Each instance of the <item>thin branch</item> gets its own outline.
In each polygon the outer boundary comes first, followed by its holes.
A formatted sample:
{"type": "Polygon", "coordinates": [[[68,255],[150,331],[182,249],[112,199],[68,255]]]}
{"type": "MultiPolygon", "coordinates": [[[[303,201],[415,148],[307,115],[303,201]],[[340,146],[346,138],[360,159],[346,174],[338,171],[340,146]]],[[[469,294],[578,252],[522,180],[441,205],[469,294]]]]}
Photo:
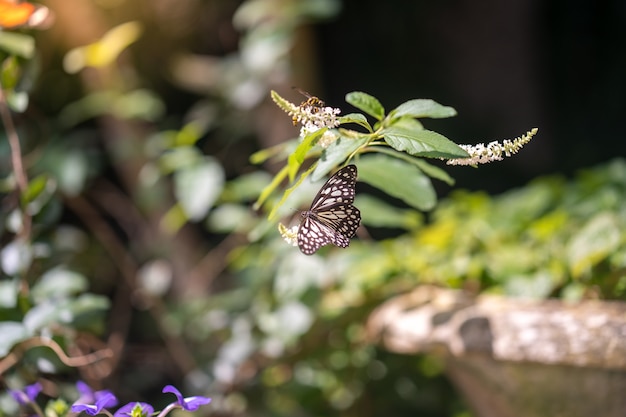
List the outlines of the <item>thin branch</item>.
{"type": "Polygon", "coordinates": [[[104,349],[84,355],[75,357],[68,356],[58,344],[51,339],[40,337],[34,337],[17,345],[13,352],[12,352],[0,361],[0,375],[5,372],[17,363],[22,356],[24,352],[32,348],[44,346],[50,348],[57,356],[61,362],[70,367],[82,367],[96,362],[105,359],[113,357],[113,352],[109,349],[104,349]]]}
{"type": "MultiPolygon", "coordinates": [[[[11,160],[17,186],[20,196],[24,194],[28,187],[28,181],[22,158],[20,142],[11,114],[2,85],[0,84],[0,117],[5,129],[11,151],[11,160]]],[[[27,240],[30,236],[31,224],[31,218],[25,210],[22,213],[22,228],[19,234],[23,239],[27,240]]]]}

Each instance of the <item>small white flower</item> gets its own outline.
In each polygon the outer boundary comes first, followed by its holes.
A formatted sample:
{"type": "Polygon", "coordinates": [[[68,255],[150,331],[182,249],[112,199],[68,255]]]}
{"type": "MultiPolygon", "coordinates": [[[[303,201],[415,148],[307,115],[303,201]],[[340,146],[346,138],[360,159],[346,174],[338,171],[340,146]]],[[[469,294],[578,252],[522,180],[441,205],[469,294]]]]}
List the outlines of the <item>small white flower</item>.
{"type": "Polygon", "coordinates": [[[290,228],[286,227],[281,223],[278,224],[278,229],[281,235],[285,241],[289,244],[293,246],[298,246],[297,240],[297,236],[299,228],[299,225],[296,225],[290,228]]]}
{"type": "Polygon", "coordinates": [[[486,146],[482,143],[474,145],[459,145],[471,156],[468,158],[461,158],[448,160],[445,162],[449,165],[477,165],[502,160],[504,156],[509,157],[519,151],[524,145],[528,143],[537,132],[538,128],[534,128],[525,134],[513,140],[504,140],[502,144],[496,141],[490,142],[486,146]]]}
{"type": "Polygon", "coordinates": [[[332,130],[327,130],[318,141],[318,143],[323,149],[328,148],[331,144],[337,140],[339,136],[338,136],[336,132],[332,130]]]}

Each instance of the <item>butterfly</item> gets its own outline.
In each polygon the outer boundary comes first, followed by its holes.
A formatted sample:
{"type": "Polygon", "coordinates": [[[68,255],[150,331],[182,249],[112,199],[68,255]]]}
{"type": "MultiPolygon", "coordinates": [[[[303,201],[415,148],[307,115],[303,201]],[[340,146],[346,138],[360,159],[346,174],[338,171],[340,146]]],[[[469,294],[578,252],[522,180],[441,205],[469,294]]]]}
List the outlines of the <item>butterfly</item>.
{"type": "Polygon", "coordinates": [[[44,26],[49,23],[52,18],[50,9],[42,5],[37,5],[26,2],[21,2],[14,0],[0,0],[0,28],[11,29],[22,27],[27,27],[32,28],[44,26]]]}
{"type": "Polygon", "coordinates": [[[351,238],[355,235],[361,220],[360,211],[352,205],[355,195],[355,187],[357,175],[357,169],[355,165],[348,165],[335,173],[321,188],[315,197],[309,209],[301,213],[303,218],[300,224],[297,235],[297,242],[301,252],[310,256],[323,246],[331,244],[344,248],[348,246],[351,238]]]}

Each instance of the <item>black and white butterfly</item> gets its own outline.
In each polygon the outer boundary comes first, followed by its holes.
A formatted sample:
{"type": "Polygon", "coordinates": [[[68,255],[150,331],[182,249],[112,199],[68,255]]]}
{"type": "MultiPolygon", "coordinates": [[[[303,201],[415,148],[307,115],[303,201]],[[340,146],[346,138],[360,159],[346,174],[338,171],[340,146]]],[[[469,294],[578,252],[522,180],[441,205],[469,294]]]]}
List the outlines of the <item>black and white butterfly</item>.
{"type": "Polygon", "coordinates": [[[348,246],[351,238],[355,235],[361,220],[360,211],[352,205],[355,195],[355,187],[357,175],[357,169],[355,165],[348,165],[335,173],[321,188],[315,197],[309,210],[301,213],[303,218],[299,227],[297,235],[297,242],[300,249],[304,254],[311,255],[323,246],[331,244],[344,248],[348,246]]]}

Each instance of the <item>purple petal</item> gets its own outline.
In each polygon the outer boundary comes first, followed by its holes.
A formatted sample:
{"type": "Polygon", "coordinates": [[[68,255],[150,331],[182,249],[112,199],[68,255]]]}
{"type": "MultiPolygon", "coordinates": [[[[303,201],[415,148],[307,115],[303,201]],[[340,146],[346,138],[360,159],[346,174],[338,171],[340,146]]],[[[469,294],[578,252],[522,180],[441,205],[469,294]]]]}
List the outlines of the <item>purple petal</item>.
{"type": "Polygon", "coordinates": [[[38,382],[27,386],[22,390],[14,390],[10,389],[9,392],[14,399],[21,405],[26,405],[35,401],[35,399],[42,389],[42,384],[38,382]]]}
{"type": "Polygon", "coordinates": [[[198,409],[201,405],[203,405],[207,404],[211,402],[211,398],[200,396],[191,396],[193,397],[188,397],[184,399],[184,403],[183,408],[188,411],[194,411],[198,409]]]}
{"type": "Polygon", "coordinates": [[[98,414],[100,411],[97,407],[96,405],[86,404],[75,404],[71,406],[71,411],[75,413],[85,412],[85,413],[93,416],[94,415],[98,414]]]}
{"type": "Polygon", "coordinates": [[[81,396],[93,395],[93,390],[90,388],[88,384],[81,380],[80,380],[76,383],[76,387],[81,396]]]}
{"type": "Polygon", "coordinates": [[[26,386],[24,390],[24,391],[32,403],[35,399],[42,389],[42,384],[38,382],[31,385],[26,386]]]}
{"type": "Polygon", "coordinates": [[[178,389],[171,385],[168,385],[163,388],[162,393],[173,393],[177,398],[177,404],[181,406],[185,410],[190,411],[194,411],[198,409],[201,405],[208,404],[211,400],[210,398],[199,396],[195,396],[184,398],[178,389]]]}
{"type": "Polygon", "coordinates": [[[110,392],[105,394],[94,403],[96,404],[79,404],[75,403],[70,409],[74,412],[80,412],[82,411],[90,415],[95,415],[100,413],[104,408],[112,407],[118,404],[117,398],[110,392]]]}
{"type": "Polygon", "coordinates": [[[120,408],[115,412],[114,417],[122,417],[133,416],[132,412],[138,405],[141,409],[141,415],[147,417],[154,413],[154,408],[149,404],[141,402],[132,402],[125,405],[120,408]]]}
{"type": "Polygon", "coordinates": [[[177,404],[183,406],[184,402],[184,399],[181,393],[178,389],[171,385],[167,385],[163,388],[162,392],[165,393],[173,393],[177,398],[177,404]]]}

